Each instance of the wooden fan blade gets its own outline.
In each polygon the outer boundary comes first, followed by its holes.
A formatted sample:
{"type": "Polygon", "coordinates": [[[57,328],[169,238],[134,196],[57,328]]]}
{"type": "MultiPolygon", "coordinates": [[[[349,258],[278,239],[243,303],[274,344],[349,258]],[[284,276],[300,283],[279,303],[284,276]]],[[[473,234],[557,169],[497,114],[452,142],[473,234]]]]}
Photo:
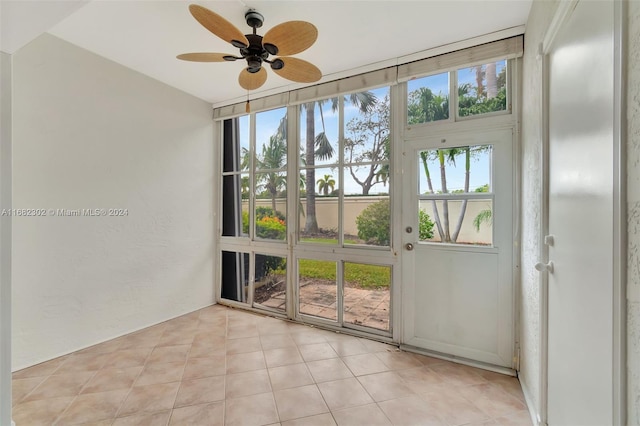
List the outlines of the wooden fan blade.
{"type": "Polygon", "coordinates": [[[275,72],[282,77],[295,82],[308,83],[318,81],[322,76],[321,71],[314,65],[304,60],[293,57],[281,57],[277,58],[283,61],[284,65],[282,69],[274,69],[275,72]]]}
{"type": "Polygon", "coordinates": [[[211,32],[222,39],[230,43],[238,42],[248,46],[249,42],[243,33],[231,23],[221,16],[210,10],[201,6],[194,4],[190,4],[189,9],[194,18],[202,25],[211,32]]]}
{"type": "Polygon", "coordinates": [[[238,79],[240,86],[247,90],[254,90],[262,86],[266,81],[267,77],[267,73],[264,68],[260,68],[260,70],[256,73],[251,73],[244,69],[240,74],[238,79]]]}
{"type": "Polygon", "coordinates": [[[288,21],[275,26],[266,33],[263,38],[263,45],[268,44],[275,45],[278,49],[277,54],[281,56],[290,56],[301,52],[307,49],[316,41],[318,34],[318,30],[313,24],[303,21],[288,21]]]}
{"type": "Polygon", "coordinates": [[[198,52],[196,53],[187,53],[178,55],[177,58],[178,59],[186,61],[201,62],[223,62],[225,61],[224,57],[227,56],[234,56],[234,55],[222,53],[214,53],[198,52]]]}

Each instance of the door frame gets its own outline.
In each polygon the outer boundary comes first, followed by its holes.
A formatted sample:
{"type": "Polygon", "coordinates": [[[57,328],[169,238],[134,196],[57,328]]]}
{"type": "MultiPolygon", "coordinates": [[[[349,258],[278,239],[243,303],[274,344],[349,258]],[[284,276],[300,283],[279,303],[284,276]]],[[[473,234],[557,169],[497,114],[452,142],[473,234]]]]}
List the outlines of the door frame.
{"type": "MultiPolygon", "coordinates": [[[[613,343],[613,374],[614,378],[612,399],[614,420],[614,425],[626,425],[627,410],[626,377],[626,291],[627,249],[626,178],[626,90],[625,86],[626,52],[626,2],[621,0],[609,0],[614,2],[614,74],[614,138],[613,239],[613,343]]],[[[550,62],[549,57],[558,34],[568,20],[580,0],[572,0],[560,3],[538,49],[538,58],[541,63],[541,98],[542,102],[541,121],[541,130],[542,140],[540,158],[540,172],[541,186],[540,203],[541,207],[539,245],[540,249],[539,258],[542,263],[549,263],[549,247],[545,238],[549,233],[549,171],[550,158],[549,115],[550,62]]],[[[540,330],[539,341],[540,345],[538,411],[536,420],[539,425],[547,425],[548,417],[548,336],[549,303],[548,282],[548,273],[540,272],[539,312],[540,330]]]]}

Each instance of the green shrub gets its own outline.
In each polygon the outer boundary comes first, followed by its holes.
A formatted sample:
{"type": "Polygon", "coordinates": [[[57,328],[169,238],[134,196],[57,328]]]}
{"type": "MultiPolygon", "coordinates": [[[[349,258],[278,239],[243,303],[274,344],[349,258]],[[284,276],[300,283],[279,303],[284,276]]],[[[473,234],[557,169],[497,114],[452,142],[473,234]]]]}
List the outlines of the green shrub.
{"type": "Polygon", "coordinates": [[[389,245],[390,239],[390,203],[388,199],[385,199],[372,204],[363,210],[361,214],[356,219],[356,223],[358,231],[358,237],[368,243],[384,246],[389,245]]]}
{"type": "Polygon", "coordinates": [[[242,232],[244,235],[248,235],[249,231],[249,217],[248,212],[244,211],[242,211],[242,232]]]}
{"type": "MultiPolygon", "coordinates": [[[[256,210],[256,236],[260,238],[269,239],[275,239],[282,240],[286,239],[286,225],[285,218],[281,213],[277,212],[274,214],[272,209],[267,207],[258,207],[256,210]]],[[[248,212],[242,211],[242,224],[243,234],[249,234],[249,217],[248,212]]]]}
{"type": "Polygon", "coordinates": [[[276,217],[284,221],[286,219],[284,215],[276,210],[274,214],[274,212],[272,208],[268,207],[256,207],[256,219],[257,221],[262,219],[265,217],[276,217]]]}
{"type": "Polygon", "coordinates": [[[276,274],[285,275],[286,273],[286,258],[276,256],[260,255],[256,254],[255,259],[255,278],[257,281],[271,274],[272,272],[276,274]]]}
{"type": "Polygon", "coordinates": [[[432,239],[434,235],[433,231],[434,223],[430,220],[430,216],[425,212],[423,210],[419,210],[419,240],[421,241],[428,240],[432,239]]]}
{"type": "MultiPolygon", "coordinates": [[[[384,246],[390,244],[390,203],[388,199],[385,199],[370,205],[356,218],[356,222],[358,230],[358,237],[368,243],[384,246]]],[[[419,240],[426,240],[432,239],[434,235],[433,231],[434,223],[430,220],[430,216],[425,212],[421,210],[419,212],[419,240]]]]}
{"type": "Polygon", "coordinates": [[[256,221],[256,234],[259,238],[272,239],[277,239],[281,240],[285,239],[286,233],[286,225],[285,221],[276,217],[268,217],[268,216],[256,221]]]}

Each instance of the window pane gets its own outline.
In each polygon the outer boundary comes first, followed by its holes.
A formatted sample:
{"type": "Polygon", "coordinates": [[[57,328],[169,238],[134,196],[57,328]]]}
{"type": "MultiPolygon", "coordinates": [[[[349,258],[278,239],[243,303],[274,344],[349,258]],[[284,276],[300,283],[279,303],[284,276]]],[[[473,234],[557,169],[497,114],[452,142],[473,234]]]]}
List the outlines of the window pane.
{"type": "Polygon", "coordinates": [[[299,277],[299,293],[300,313],[337,321],[337,283],[336,279],[337,263],[334,261],[328,261],[309,259],[299,259],[298,263],[299,277]]]}
{"type": "Polygon", "coordinates": [[[408,121],[408,125],[445,120],[449,119],[449,72],[412,80],[407,82],[408,100],[407,111],[408,121]]]}
{"type": "Polygon", "coordinates": [[[236,118],[224,120],[223,125],[223,157],[222,168],[223,172],[236,172],[242,169],[247,171],[248,167],[249,151],[248,128],[248,116],[244,116],[236,118]]]}
{"type": "Polygon", "coordinates": [[[245,218],[246,204],[238,195],[241,190],[244,198],[244,191],[243,184],[248,182],[248,175],[241,175],[235,174],[223,176],[222,228],[222,236],[232,236],[236,237],[243,236],[248,236],[248,217],[245,218]]]}
{"type": "Polygon", "coordinates": [[[258,170],[286,169],[287,159],[286,128],[286,108],[281,108],[276,110],[267,111],[256,114],[256,161],[255,168],[258,170]]]}
{"type": "Polygon", "coordinates": [[[507,98],[506,60],[496,61],[491,63],[458,70],[457,72],[458,90],[458,115],[462,117],[500,111],[505,111],[507,108],[506,96],[507,98]]]}
{"type": "Polygon", "coordinates": [[[286,257],[255,254],[255,261],[254,303],[267,307],[284,311],[286,307],[286,257]]]}
{"type": "Polygon", "coordinates": [[[344,322],[373,328],[388,331],[389,327],[390,301],[391,267],[384,266],[344,262],[344,322]]]}
{"type": "Polygon", "coordinates": [[[256,237],[261,239],[286,240],[286,172],[271,172],[269,173],[257,173],[256,175],[255,225],[256,223],[255,233],[256,237]]]}
{"type": "Polygon", "coordinates": [[[375,162],[388,161],[390,157],[390,138],[389,133],[390,107],[388,87],[367,92],[358,93],[345,96],[345,119],[344,162],[349,164],[367,162],[375,162]]]}
{"type": "Polygon", "coordinates": [[[337,98],[301,104],[300,109],[300,162],[302,166],[306,166],[336,164],[338,161],[338,109],[337,98]]]}
{"type": "Polygon", "coordinates": [[[312,170],[306,169],[302,171],[306,183],[308,178],[315,182],[315,188],[314,192],[315,202],[313,203],[314,209],[308,200],[307,193],[308,186],[305,184],[305,190],[301,190],[301,197],[299,205],[300,217],[299,216],[300,232],[300,241],[327,244],[338,244],[338,228],[339,178],[336,168],[319,168],[312,170]],[[316,229],[314,223],[318,225],[316,229]]]}
{"type": "Polygon", "coordinates": [[[492,246],[492,219],[493,203],[492,199],[473,199],[471,200],[421,200],[419,215],[419,240],[426,242],[441,242],[488,246],[492,246]]]}
{"type": "Polygon", "coordinates": [[[248,299],[249,253],[222,251],[222,290],[221,294],[222,298],[240,302],[247,303],[248,299]]]}
{"type": "Polygon", "coordinates": [[[344,214],[344,244],[364,244],[380,246],[390,246],[390,212],[388,192],[390,187],[390,177],[387,163],[363,166],[347,166],[344,171],[345,181],[344,214]]]}
{"type": "Polygon", "coordinates": [[[250,166],[249,157],[250,153],[249,152],[250,142],[249,144],[250,126],[250,116],[246,115],[244,116],[238,117],[239,126],[239,130],[240,156],[240,163],[242,171],[248,171],[250,166]]]}
{"type": "Polygon", "coordinates": [[[447,149],[433,149],[419,152],[417,161],[420,172],[419,190],[420,194],[461,193],[474,192],[491,192],[491,167],[492,145],[476,145],[451,148],[447,149]]]}
{"type": "Polygon", "coordinates": [[[344,216],[345,224],[344,228],[346,244],[364,244],[378,246],[389,246],[391,239],[390,202],[388,196],[371,196],[369,197],[345,197],[345,211],[344,216]]]}

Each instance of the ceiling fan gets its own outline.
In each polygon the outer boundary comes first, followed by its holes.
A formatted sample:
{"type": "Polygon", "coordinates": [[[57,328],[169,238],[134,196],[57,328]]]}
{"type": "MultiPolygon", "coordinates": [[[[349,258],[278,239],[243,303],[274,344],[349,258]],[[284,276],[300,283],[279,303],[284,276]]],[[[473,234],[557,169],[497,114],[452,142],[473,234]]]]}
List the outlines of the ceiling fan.
{"type": "Polygon", "coordinates": [[[322,76],[321,71],[314,65],[309,62],[291,56],[306,50],[316,41],[318,33],[317,29],[313,24],[303,21],[290,21],[279,24],[272,28],[263,36],[257,34],[256,29],[263,25],[264,19],[262,15],[254,10],[249,10],[245,15],[246,23],[253,28],[253,33],[244,35],[238,28],[221,16],[206,8],[198,5],[192,4],[189,9],[194,18],[209,31],[239,49],[239,55],[220,53],[187,53],[176,56],[181,60],[199,62],[218,62],[242,60],[246,60],[248,66],[241,71],[238,79],[240,86],[247,90],[254,90],[260,87],[265,83],[268,75],[262,63],[267,63],[279,75],[284,78],[295,82],[308,83],[318,81],[322,76]],[[269,57],[279,55],[273,59],[269,57]]]}

